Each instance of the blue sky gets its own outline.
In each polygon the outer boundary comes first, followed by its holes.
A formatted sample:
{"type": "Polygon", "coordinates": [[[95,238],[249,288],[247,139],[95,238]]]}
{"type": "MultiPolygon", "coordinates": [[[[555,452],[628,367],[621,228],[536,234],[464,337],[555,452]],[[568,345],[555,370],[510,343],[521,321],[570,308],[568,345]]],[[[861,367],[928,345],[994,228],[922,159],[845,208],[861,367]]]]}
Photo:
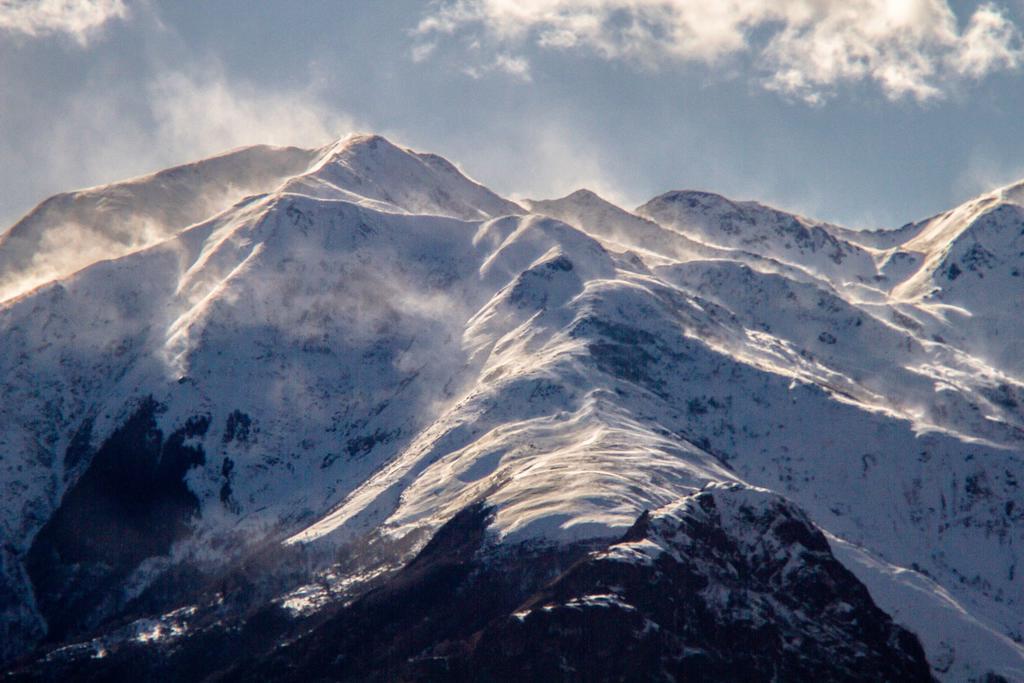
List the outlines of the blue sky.
{"type": "Polygon", "coordinates": [[[770,204],[855,227],[894,226],[938,212],[990,188],[1024,177],[1024,56],[1021,52],[1022,0],[987,3],[934,0],[732,0],[720,3],[670,0],[489,0],[305,2],[160,2],[156,0],[0,0],[0,222],[6,226],[49,194],[137,175],[249,143],[317,145],[355,130],[380,132],[405,145],[443,154],[480,181],[510,196],[552,197],[586,186],[630,207],[670,189],[703,189],[770,204]]]}

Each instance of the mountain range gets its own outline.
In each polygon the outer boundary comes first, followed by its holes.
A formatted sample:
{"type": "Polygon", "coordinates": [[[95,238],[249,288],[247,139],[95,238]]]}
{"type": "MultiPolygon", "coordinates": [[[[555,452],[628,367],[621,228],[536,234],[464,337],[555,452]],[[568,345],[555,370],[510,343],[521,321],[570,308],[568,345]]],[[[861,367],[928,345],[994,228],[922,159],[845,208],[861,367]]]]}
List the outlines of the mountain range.
{"type": "Polygon", "coordinates": [[[854,230],[704,191],[672,191],[628,211],[585,189],[555,200],[504,199],[440,156],[409,150],[376,135],[352,135],[319,149],[249,147],[144,177],[50,197],[0,236],[0,660],[11,680],[861,680],[1024,681],[1024,183],[1001,188],[941,214],[891,230],[854,230]]]}

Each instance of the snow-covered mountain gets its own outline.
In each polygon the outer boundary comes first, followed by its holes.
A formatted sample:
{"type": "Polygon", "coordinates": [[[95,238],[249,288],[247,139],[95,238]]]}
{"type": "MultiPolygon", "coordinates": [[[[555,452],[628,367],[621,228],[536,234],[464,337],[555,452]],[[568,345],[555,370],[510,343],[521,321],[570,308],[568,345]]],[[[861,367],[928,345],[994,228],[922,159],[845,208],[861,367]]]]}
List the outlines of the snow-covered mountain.
{"type": "Polygon", "coordinates": [[[547,677],[561,661],[579,675],[623,671],[706,679],[772,677],[1024,680],[1024,325],[1024,194],[1013,186],[899,231],[863,233],[707,193],[670,191],[629,212],[584,189],[561,199],[510,202],[469,178],[443,158],[402,148],[378,136],[352,136],[320,149],[249,148],[146,177],[49,199],[0,237],[0,369],[5,399],[0,405],[0,656],[26,677],[251,677],[256,671],[299,680],[320,669],[340,679],[547,677]],[[595,641],[623,648],[611,664],[588,655],[595,641]],[[753,641],[759,652],[739,657],[736,647],[753,641]]]}

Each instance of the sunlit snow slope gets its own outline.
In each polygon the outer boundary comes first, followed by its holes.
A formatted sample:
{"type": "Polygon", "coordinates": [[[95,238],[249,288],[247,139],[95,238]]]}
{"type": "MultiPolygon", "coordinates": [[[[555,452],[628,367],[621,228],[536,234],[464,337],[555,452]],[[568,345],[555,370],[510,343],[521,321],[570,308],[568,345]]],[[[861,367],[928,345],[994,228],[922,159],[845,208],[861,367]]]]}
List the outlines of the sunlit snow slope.
{"type": "MultiPolygon", "coordinates": [[[[443,524],[475,502],[495,506],[490,531],[496,544],[563,544],[622,535],[644,510],[662,509],[716,482],[769,489],[799,507],[828,537],[836,557],[866,585],[877,604],[920,638],[935,677],[959,681],[991,672],[1024,681],[1024,458],[1024,192],[1013,186],[899,231],[862,234],[766,207],[699,192],[669,192],[629,212],[584,189],[560,199],[514,203],[475,183],[441,157],[403,149],[378,136],[352,136],[317,150],[254,147],[131,181],[51,198],[0,237],[0,543],[0,658],[24,653],[41,641],[68,642],[120,615],[142,610],[134,600],[187,566],[207,575],[267,544],[327,556],[367,544],[378,549],[359,572],[399,567],[443,524]]],[[[356,576],[336,566],[321,581],[349,586],[356,576]]]]}

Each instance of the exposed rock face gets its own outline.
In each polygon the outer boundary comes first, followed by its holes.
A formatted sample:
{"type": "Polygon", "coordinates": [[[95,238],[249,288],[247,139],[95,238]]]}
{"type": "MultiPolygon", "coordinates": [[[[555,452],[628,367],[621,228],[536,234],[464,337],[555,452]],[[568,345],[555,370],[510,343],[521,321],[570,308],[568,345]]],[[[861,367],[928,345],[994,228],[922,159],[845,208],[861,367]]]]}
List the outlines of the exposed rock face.
{"type": "Polygon", "coordinates": [[[480,634],[470,657],[471,679],[759,681],[796,680],[930,681],[930,671],[917,638],[898,626],[872,602],[864,586],[832,556],[824,536],[799,511],[778,496],[735,486],[702,491],[671,507],[641,517],[621,541],[587,557],[525,603],[511,616],[494,621],[480,634]]]}

